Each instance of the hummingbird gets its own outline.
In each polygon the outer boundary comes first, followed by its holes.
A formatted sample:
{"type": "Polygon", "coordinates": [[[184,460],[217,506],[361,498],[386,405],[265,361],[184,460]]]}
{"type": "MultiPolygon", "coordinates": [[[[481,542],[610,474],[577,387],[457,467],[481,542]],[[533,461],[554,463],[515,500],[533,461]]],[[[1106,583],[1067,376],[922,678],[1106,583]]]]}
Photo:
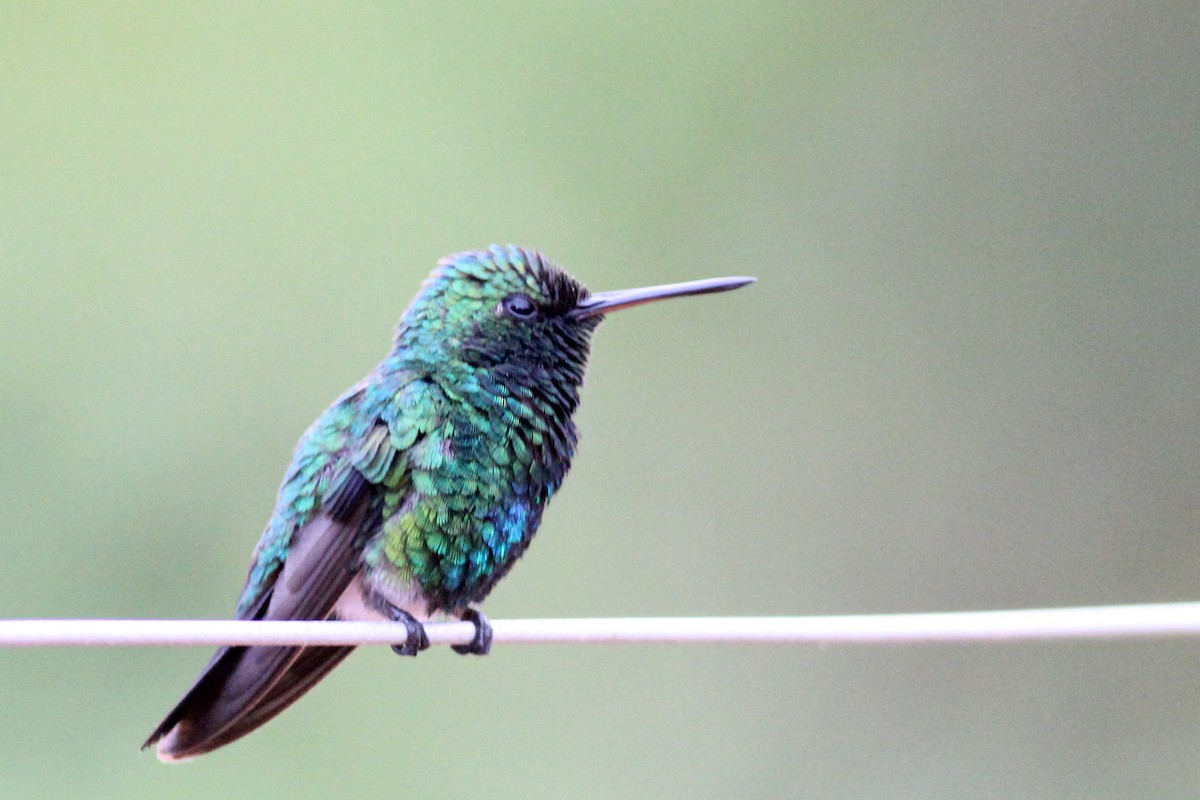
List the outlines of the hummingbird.
{"type": "MultiPolygon", "coordinates": [[[[607,313],[663,299],[731,290],[755,281],[750,277],[729,277],[626,290],[594,293],[535,250],[493,244],[488,250],[458,253],[441,260],[402,316],[389,354],[369,375],[338,398],[301,437],[281,485],[274,510],[255,549],[235,615],[244,620],[388,620],[403,623],[406,639],[392,648],[400,655],[413,656],[430,645],[422,623],[434,617],[458,618],[475,624],[473,641],[453,647],[458,653],[486,655],[493,639],[490,623],[477,606],[527,549],[549,501],[565,479],[579,439],[572,417],[577,409],[593,332],[607,313]]],[[[324,677],[354,649],[350,646],[225,646],[216,652],[197,681],[143,744],[165,761],[188,760],[237,740],[272,719],[324,677]]]]}

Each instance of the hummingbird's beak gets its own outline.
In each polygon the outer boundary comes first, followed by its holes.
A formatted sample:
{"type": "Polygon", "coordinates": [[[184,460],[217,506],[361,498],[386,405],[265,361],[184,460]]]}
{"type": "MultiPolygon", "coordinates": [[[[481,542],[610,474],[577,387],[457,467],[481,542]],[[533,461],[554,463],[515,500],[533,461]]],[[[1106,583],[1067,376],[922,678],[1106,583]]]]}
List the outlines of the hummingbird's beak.
{"type": "Polygon", "coordinates": [[[581,300],[569,314],[576,319],[582,319],[642,304],[675,297],[721,292],[736,289],[756,281],[755,277],[725,277],[632,289],[611,291],[592,294],[581,300]]]}

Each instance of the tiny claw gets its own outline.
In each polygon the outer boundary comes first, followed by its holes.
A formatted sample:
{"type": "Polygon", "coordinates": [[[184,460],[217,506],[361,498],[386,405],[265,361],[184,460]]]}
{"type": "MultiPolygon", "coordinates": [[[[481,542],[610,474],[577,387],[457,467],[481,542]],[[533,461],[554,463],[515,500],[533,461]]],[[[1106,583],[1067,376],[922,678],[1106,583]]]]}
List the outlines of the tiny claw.
{"type": "Polygon", "coordinates": [[[471,642],[463,645],[451,645],[452,649],[457,653],[462,654],[486,655],[490,651],[493,635],[493,629],[487,617],[481,612],[472,608],[468,608],[460,616],[460,620],[471,622],[475,625],[475,635],[471,642]]]}
{"type": "Polygon", "coordinates": [[[430,643],[423,625],[410,614],[402,609],[389,605],[388,610],[389,615],[393,621],[403,623],[406,628],[406,639],[404,643],[392,645],[392,650],[398,655],[415,657],[419,652],[428,648],[430,643]]]}

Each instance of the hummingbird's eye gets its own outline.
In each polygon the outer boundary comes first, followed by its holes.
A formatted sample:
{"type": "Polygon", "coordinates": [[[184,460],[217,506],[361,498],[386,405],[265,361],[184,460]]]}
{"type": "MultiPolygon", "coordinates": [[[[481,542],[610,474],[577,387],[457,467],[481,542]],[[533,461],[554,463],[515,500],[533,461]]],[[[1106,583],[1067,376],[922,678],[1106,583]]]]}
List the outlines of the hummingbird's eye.
{"type": "Polygon", "coordinates": [[[519,293],[508,296],[502,301],[499,311],[518,320],[529,321],[537,316],[537,306],[527,294],[519,293]]]}

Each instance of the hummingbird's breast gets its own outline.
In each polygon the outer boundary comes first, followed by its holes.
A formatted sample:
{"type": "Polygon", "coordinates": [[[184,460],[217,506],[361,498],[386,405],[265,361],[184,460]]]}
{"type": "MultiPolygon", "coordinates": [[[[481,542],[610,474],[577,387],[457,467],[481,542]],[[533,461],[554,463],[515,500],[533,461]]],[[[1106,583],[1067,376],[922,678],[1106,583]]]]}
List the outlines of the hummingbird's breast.
{"type": "Polygon", "coordinates": [[[481,600],[524,552],[539,525],[543,509],[566,476],[578,437],[569,415],[563,416],[563,387],[545,388],[507,381],[490,371],[477,370],[450,383],[427,378],[414,381],[397,393],[397,409],[387,418],[393,442],[410,443],[403,454],[403,477],[385,498],[381,531],[364,549],[363,588],[400,601],[416,593],[429,611],[452,613],[481,600]]]}

